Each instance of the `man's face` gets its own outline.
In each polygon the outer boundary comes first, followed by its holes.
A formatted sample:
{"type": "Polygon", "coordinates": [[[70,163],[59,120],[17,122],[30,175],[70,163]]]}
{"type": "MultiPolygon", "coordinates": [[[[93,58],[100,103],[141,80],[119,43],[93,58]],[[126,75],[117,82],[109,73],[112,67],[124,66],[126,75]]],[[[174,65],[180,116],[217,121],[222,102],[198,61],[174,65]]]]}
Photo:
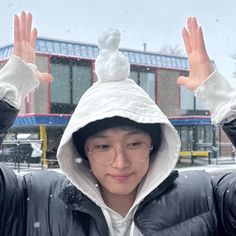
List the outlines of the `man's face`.
{"type": "Polygon", "coordinates": [[[147,172],[149,165],[149,157],[151,142],[150,135],[142,131],[129,127],[118,127],[114,128],[111,128],[93,135],[86,140],[85,147],[86,152],[91,168],[92,172],[100,184],[101,190],[103,194],[121,195],[136,194],[136,190],[140,182],[147,172]],[[147,155],[143,154],[147,152],[147,155]]]}

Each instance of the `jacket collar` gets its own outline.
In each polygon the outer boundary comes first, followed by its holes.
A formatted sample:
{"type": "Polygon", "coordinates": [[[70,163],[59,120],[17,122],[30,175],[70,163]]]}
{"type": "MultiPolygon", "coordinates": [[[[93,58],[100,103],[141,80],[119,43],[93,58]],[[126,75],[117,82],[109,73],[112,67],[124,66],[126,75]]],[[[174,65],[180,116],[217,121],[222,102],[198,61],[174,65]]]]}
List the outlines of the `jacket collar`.
{"type": "MultiPolygon", "coordinates": [[[[100,208],[92,201],[85,195],[80,191],[73,185],[69,183],[59,192],[58,196],[67,206],[67,208],[73,211],[79,211],[85,213],[89,215],[93,218],[96,223],[98,230],[101,234],[102,235],[109,235],[108,231],[109,232],[107,224],[103,214],[100,208]]],[[[171,173],[165,180],[165,181],[152,191],[140,204],[135,214],[136,217],[138,214],[147,203],[158,196],[159,196],[170,187],[176,178],[178,178],[179,174],[177,170],[175,170],[171,172],[171,173]]]]}
{"type": "Polygon", "coordinates": [[[85,195],[80,191],[73,185],[70,183],[67,185],[59,192],[58,197],[66,204],[67,208],[71,210],[72,211],[79,211],[85,213],[91,217],[96,223],[97,228],[99,233],[100,231],[100,235],[109,235],[109,230],[104,216],[100,208],[92,201],[85,195]]]}
{"type": "Polygon", "coordinates": [[[175,180],[176,179],[179,177],[179,174],[177,170],[173,170],[167,178],[156,188],[145,198],[144,199],[140,204],[135,215],[137,215],[140,210],[150,201],[155,198],[159,196],[169,188],[175,180]]]}

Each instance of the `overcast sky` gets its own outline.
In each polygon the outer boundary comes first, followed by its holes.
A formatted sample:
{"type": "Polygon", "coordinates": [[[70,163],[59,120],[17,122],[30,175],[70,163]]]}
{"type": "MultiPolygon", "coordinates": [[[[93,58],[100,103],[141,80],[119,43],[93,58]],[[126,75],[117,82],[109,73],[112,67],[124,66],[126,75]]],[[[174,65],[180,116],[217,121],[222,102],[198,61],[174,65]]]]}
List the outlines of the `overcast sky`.
{"type": "Polygon", "coordinates": [[[218,68],[223,75],[228,78],[233,85],[236,86],[236,79],[232,79],[232,73],[236,67],[234,64],[234,60],[230,58],[231,53],[236,53],[236,0],[178,0],[104,0],[18,0],[0,0],[0,45],[6,45],[12,43],[12,23],[13,15],[23,10],[30,11],[33,15],[34,19],[34,23],[38,28],[40,36],[51,38],[92,43],[97,43],[97,39],[101,31],[105,30],[111,27],[119,29],[122,33],[121,47],[135,49],[143,49],[143,42],[147,43],[147,50],[153,51],[157,51],[164,45],[169,44],[173,46],[178,45],[184,49],[181,36],[181,29],[185,24],[188,16],[196,16],[203,29],[208,51],[210,56],[215,62],[218,68]]]}

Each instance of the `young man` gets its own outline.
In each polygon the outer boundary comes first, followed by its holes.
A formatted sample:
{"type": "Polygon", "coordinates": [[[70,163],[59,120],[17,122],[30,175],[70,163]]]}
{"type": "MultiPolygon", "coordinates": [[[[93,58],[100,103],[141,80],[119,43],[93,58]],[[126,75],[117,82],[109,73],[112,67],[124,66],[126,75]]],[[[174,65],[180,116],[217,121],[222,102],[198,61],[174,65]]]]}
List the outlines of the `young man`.
{"type": "MultiPolygon", "coordinates": [[[[183,236],[192,235],[236,235],[236,173],[231,173],[213,179],[203,171],[197,171],[180,174],[173,170],[178,159],[180,147],[180,140],[174,128],[152,100],[141,88],[128,78],[129,72],[129,64],[127,58],[118,51],[120,36],[118,31],[112,30],[105,33],[99,40],[100,52],[95,64],[98,81],[84,93],[62,137],[58,152],[58,160],[65,176],[54,172],[44,171],[18,177],[3,165],[0,165],[0,206],[1,210],[0,221],[0,235],[53,235],[57,236],[92,235],[179,235],[183,236]]],[[[236,93],[212,66],[206,51],[201,30],[194,17],[189,17],[186,29],[182,30],[190,65],[190,78],[179,77],[177,82],[195,92],[196,96],[205,103],[212,113],[212,119],[215,124],[223,124],[229,136],[235,145],[235,103],[236,93]]],[[[37,79],[42,80],[50,78],[48,74],[42,74],[33,66],[35,58],[34,45],[36,38],[35,30],[31,30],[31,15],[24,13],[15,17],[15,36],[14,55],[0,73],[0,113],[2,138],[14,120],[22,97],[28,93],[37,83],[37,79]]]]}

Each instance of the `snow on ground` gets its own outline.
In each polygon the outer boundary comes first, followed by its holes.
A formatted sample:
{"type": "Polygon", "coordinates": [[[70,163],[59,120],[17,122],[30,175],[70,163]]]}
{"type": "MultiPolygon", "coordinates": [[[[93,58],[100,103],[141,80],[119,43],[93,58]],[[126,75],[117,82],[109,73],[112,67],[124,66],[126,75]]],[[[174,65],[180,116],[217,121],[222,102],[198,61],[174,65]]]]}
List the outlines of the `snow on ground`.
{"type": "Polygon", "coordinates": [[[214,174],[226,172],[236,171],[236,165],[235,163],[233,164],[217,164],[219,165],[214,164],[206,165],[194,166],[182,167],[176,168],[177,170],[181,172],[182,171],[199,170],[204,170],[210,173],[214,174]]]}
{"type": "MultiPolygon", "coordinates": [[[[176,169],[180,172],[184,171],[199,170],[204,170],[210,173],[214,174],[226,172],[236,171],[236,164],[220,164],[218,165],[213,164],[209,165],[202,165],[194,166],[176,167],[176,169]]],[[[20,172],[17,171],[19,170],[12,170],[16,173],[20,175],[22,175],[36,171],[35,169],[26,169],[24,170],[20,170],[20,172]]],[[[61,169],[59,168],[54,168],[50,169],[44,169],[44,171],[55,171],[61,173],[62,173],[61,169]]]]}

